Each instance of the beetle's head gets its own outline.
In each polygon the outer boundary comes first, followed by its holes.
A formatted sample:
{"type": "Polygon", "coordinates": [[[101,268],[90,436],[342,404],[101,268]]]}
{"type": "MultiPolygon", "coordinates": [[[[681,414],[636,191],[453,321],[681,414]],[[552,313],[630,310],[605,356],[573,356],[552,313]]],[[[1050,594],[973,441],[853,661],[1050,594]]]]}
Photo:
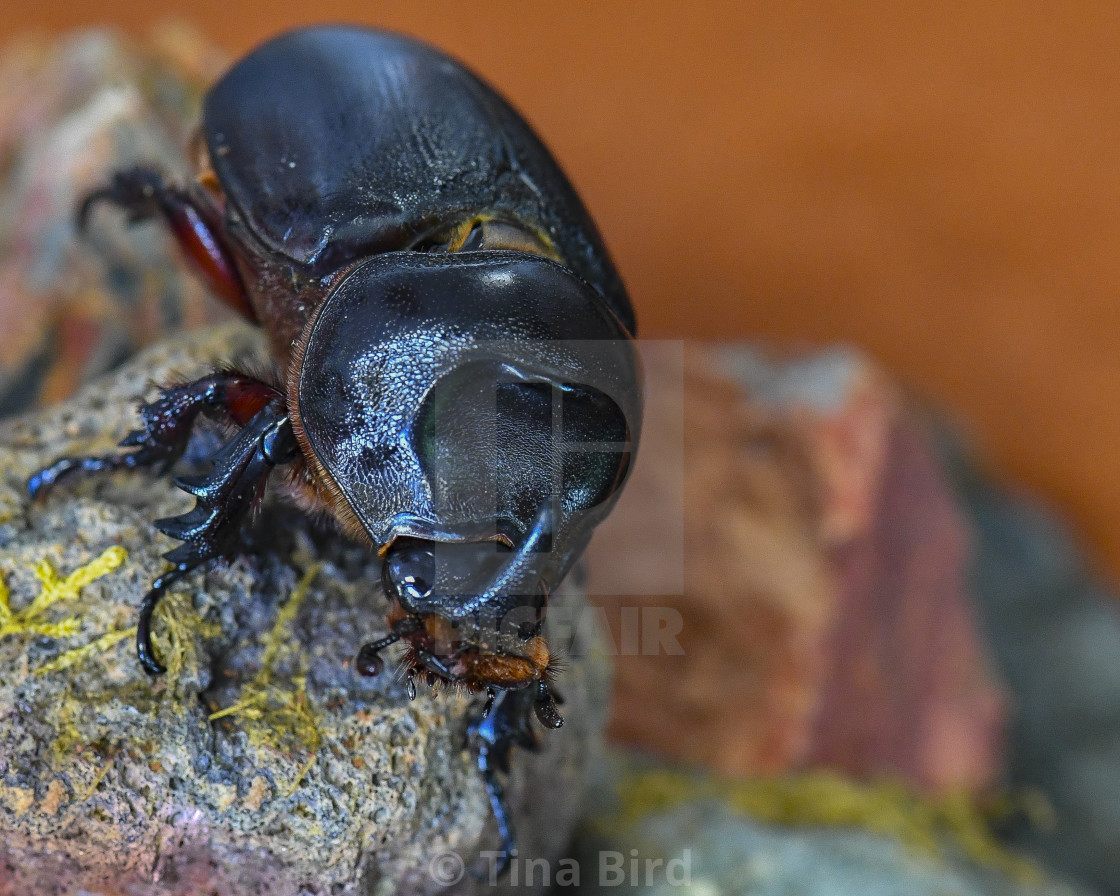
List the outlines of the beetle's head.
{"type": "Polygon", "coordinates": [[[409,642],[411,671],[475,688],[525,688],[544,681],[551,658],[541,629],[547,599],[589,540],[594,526],[609,512],[629,468],[640,425],[640,384],[632,339],[595,290],[559,263],[523,252],[483,251],[452,254],[386,253],[360,264],[334,289],[304,329],[289,382],[289,402],[303,453],[315,477],[334,498],[336,514],[364,533],[381,554],[393,635],[409,642]]]}

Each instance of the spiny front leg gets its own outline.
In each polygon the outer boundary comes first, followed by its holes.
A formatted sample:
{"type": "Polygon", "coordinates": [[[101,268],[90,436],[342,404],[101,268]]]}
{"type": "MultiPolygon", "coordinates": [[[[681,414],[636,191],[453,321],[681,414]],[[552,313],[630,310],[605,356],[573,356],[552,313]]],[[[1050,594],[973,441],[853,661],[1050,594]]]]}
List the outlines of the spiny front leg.
{"type": "Polygon", "coordinates": [[[119,445],[135,450],[111,455],[62,458],[29,478],[28,491],[33,500],[39,498],[61,481],[79,473],[99,473],[155,466],[162,472],[179,459],[186,447],[198,415],[205,411],[223,409],[236,423],[244,424],[265,405],[282,397],[274,387],[248,375],[228,371],[218,372],[191,382],[162,389],[157,399],[140,407],[141,427],[129,433],[119,445]]]}
{"type": "Polygon", "coordinates": [[[167,671],[157,658],[151,640],[151,623],[153,612],[169,586],[206,561],[232,553],[242,526],[250,512],[262,497],[269,474],[278,465],[290,462],[298,454],[298,446],[288,416],[278,400],[261,409],[214,457],[211,470],[206,475],[177,477],[176,485],[197,499],[194,507],[184,514],[157,520],[155,526],[165,534],[184,543],[163,555],[175,566],[153,583],[142,604],[137,632],[137,652],[142,666],[153,675],[167,671]]]}

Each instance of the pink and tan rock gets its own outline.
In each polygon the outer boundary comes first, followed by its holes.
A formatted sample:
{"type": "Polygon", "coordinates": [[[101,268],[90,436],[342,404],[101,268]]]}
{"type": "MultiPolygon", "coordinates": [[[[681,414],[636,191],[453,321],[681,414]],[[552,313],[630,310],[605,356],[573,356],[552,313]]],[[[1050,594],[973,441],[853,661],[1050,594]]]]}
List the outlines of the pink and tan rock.
{"type": "Polygon", "coordinates": [[[0,416],[63,398],[154,340],[170,333],[227,318],[229,314],[186,272],[165,229],[158,226],[125,227],[121,213],[98,212],[84,241],[75,230],[75,212],[83,195],[107,183],[113,172],[139,163],[158,164],[173,176],[187,167],[183,150],[196,123],[202,92],[224,65],[219,52],[186,29],[168,27],[141,45],[106,31],[85,31],[57,40],[18,39],[0,47],[0,334],[0,416]]]}
{"type": "Polygon", "coordinates": [[[873,364],[853,353],[840,350],[779,362],[746,348],[689,346],[685,352],[653,351],[646,357],[650,411],[635,475],[619,506],[592,546],[590,591],[612,622],[628,618],[622,607],[663,607],[680,613],[679,656],[620,650],[610,731],[615,739],[733,774],[776,774],[821,765],[861,777],[898,776],[929,790],[982,789],[993,782],[1000,768],[1006,698],[990,667],[972,611],[966,582],[968,533],[952,494],[899,391],[873,364]],[[658,594],[616,594],[624,580],[611,572],[633,566],[638,559],[658,594]]]}

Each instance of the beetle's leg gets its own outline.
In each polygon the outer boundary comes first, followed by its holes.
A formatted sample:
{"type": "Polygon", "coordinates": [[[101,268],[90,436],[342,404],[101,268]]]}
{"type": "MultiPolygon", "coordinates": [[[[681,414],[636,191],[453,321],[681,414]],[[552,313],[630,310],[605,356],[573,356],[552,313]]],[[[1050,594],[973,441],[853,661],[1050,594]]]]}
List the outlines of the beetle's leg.
{"type": "Polygon", "coordinates": [[[486,688],[486,698],[480,713],[480,718],[484,719],[488,717],[494,705],[497,695],[497,690],[491,686],[486,688]]]}
{"type": "Polygon", "coordinates": [[[235,372],[219,372],[192,382],[163,389],[157,399],[140,407],[141,427],[128,434],[119,445],[136,450],[113,455],[63,458],[33,475],[27,484],[31,498],[40,497],[60,481],[80,472],[96,473],[158,465],[164,470],[177,461],[187,446],[193,426],[200,412],[221,408],[226,410],[236,423],[244,424],[268,402],[280,397],[275,388],[257,379],[235,372]]]}
{"type": "Polygon", "coordinates": [[[542,679],[537,683],[533,709],[538,721],[547,728],[554,729],[560,728],[563,724],[563,719],[556,707],[564,702],[558,693],[554,693],[547,682],[542,679]]]}
{"type": "Polygon", "coordinates": [[[143,600],[138,618],[136,644],[138,657],[146,672],[153,676],[166,672],[166,667],[159,662],[154,652],[151,640],[151,622],[154,611],[169,586],[183,577],[193,569],[194,565],[184,563],[177,565],[171,570],[157,578],[143,600]]]}
{"type": "Polygon", "coordinates": [[[141,662],[150,673],[158,674],[166,670],[155,658],[151,640],[151,615],[168,586],[202,563],[230,553],[243,522],[262,495],[268,476],[275,466],[291,461],[298,454],[298,446],[289,420],[281,404],[274,401],[261,410],[214,456],[212,469],[206,475],[177,477],[175,484],[197,498],[192,510],[178,516],[156,520],[154,525],[165,534],[185,542],[164,555],[175,567],[156,581],[143,601],[137,635],[137,651],[141,662]]]}
{"type": "Polygon", "coordinates": [[[87,195],[78,208],[76,223],[80,232],[86,229],[93,207],[102,202],[108,202],[126,210],[130,224],[161,216],[166,221],[179,245],[193,265],[223,301],[252,321],[255,317],[230,249],[223,242],[221,217],[213,205],[194,192],[168,184],[159,168],[138,166],[114,174],[110,184],[87,195]]]}
{"type": "Polygon", "coordinates": [[[414,647],[413,654],[417,663],[425,670],[429,673],[437,677],[449,681],[453,681],[454,677],[451,671],[441,658],[430,651],[414,647]]]}
{"type": "Polygon", "coordinates": [[[511,823],[511,815],[498,774],[498,769],[508,773],[510,749],[512,745],[507,729],[510,722],[506,709],[512,692],[500,691],[496,701],[491,701],[489,697],[481,715],[470,723],[468,734],[475,750],[477,766],[482,776],[498,831],[502,849],[502,856],[492,873],[496,876],[504,874],[517,851],[515,835],[511,823]]]}
{"type": "Polygon", "coordinates": [[[511,815],[498,773],[509,774],[511,749],[515,746],[536,750],[539,744],[528,724],[534,689],[509,690],[496,689],[496,695],[488,689],[486,702],[481,711],[468,725],[468,740],[475,753],[477,766],[483,778],[501,842],[503,854],[492,874],[503,875],[517,852],[516,840],[511,821],[511,815]]]}

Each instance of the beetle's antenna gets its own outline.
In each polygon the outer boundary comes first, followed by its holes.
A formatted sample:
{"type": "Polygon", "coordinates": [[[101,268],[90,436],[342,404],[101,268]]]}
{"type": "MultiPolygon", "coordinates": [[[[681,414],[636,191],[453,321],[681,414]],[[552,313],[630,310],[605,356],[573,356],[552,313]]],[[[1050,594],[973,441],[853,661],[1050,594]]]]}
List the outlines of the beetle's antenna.
{"type": "Polygon", "coordinates": [[[380,674],[384,667],[384,661],[379,654],[384,649],[399,641],[401,637],[400,634],[393,633],[373,642],[367,643],[361,647],[355,661],[355,667],[359,674],[366,676],[374,676],[380,674]]]}

